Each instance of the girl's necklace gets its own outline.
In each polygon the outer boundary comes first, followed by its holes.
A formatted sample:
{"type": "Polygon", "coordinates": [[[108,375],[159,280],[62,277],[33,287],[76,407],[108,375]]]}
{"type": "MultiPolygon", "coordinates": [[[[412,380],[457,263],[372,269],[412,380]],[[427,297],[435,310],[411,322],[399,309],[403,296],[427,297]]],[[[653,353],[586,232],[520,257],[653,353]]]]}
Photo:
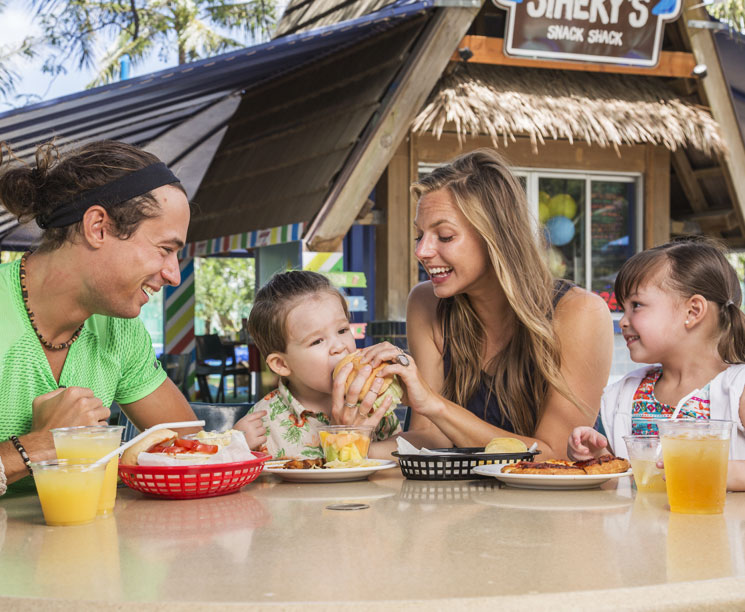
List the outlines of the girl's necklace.
{"type": "Polygon", "coordinates": [[[54,344],[48,341],[38,330],[35,323],[35,316],[29,306],[28,297],[28,290],[26,284],[26,259],[30,252],[25,252],[21,259],[19,272],[21,291],[25,309],[27,313],[30,323],[33,329],[43,346],[51,350],[59,350],[66,349],[72,345],[78,338],[83,328],[84,324],[79,327],[68,341],[58,344],[54,344]]]}

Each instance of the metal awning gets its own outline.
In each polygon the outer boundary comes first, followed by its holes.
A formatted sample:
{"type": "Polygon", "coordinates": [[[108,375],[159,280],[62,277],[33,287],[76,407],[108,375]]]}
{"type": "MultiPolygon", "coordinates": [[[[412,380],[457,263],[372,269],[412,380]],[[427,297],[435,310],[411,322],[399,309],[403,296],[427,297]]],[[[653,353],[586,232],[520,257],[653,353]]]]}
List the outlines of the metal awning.
{"type": "MultiPolygon", "coordinates": [[[[61,147],[101,139],[117,139],[153,150],[182,175],[198,206],[188,233],[191,241],[313,219],[355,144],[378,113],[386,94],[397,87],[396,76],[433,13],[434,1],[400,0],[382,11],[350,21],[276,39],[271,42],[0,114],[0,139],[7,141],[20,158],[31,161],[36,145],[54,138],[61,147]]],[[[34,225],[19,226],[6,210],[0,208],[0,249],[24,249],[40,235],[34,225]]]]}

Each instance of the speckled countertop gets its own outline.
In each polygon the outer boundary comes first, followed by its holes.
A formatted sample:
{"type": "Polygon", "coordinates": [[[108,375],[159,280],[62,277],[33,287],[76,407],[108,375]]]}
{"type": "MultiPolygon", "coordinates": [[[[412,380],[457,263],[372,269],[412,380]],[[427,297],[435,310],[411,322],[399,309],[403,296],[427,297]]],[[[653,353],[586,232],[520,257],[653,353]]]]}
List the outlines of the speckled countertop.
{"type": "Polygon", "coordinates": [[[141,612],[193,609],[264,610],[441,610],[580,610],[674,610],[745,609],[745,493],[728,495],[724,515],[709,516],[676,515],[667,511],[665,494],[637,495],[627,477],[601,488],[581,491],[501,489],[495,480],[435,482],[404,480],[397,468],[373,475],[369,480],[346,483],[286,483],[266,474],[236,494],[207,499],[179,501],[153,499],[120,487],[114,517],[77,527],[46,527],[36,496],[0,497],[0,610],[137,610],[141,612]],[[370,507],[352,511],[331,510],[328,506],[356,501],[370,507]]]}

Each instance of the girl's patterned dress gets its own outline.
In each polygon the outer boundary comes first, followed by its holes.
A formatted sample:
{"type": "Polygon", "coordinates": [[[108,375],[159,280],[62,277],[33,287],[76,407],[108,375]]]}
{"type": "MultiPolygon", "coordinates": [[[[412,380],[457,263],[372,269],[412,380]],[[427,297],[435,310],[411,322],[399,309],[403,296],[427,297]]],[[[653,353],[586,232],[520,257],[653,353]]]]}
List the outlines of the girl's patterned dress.
{"type": "MultiPolygon", "coordinates": [[[[636,391],[633,399],[632,418],[632,435],[658,435],[656,420],[670,418],[676,408],[663,403],[657,400],[654,393],[655,385],[662,373],[662,368],[658,367],[650,370],[640,384],[636,391]]],[[[679,413],[680,418],[710,419],[709,390],[710,384],[707,385],[684,403],[679,413]]]]}

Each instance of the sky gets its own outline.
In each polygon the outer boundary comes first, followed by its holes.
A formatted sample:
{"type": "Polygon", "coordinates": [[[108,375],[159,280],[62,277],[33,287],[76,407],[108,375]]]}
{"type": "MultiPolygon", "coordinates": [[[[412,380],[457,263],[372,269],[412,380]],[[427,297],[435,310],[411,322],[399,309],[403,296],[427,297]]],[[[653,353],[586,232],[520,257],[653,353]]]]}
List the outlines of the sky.
{"type": "MultiPolygon", "coordinates": [[[[68,72],[55,78],[42,72],[43,56],[32,60],[20,61],[14,64],[14,71],[22,77],[16,82],[16,95],[25,94],[40,97],[29,101],[31,103],[52,99],[80,91],[95,77],[95,71],[68,67],[68,72]]],[[[29,4],[26,0],[9,0],[0,16],[0,47],[16,44],[26,36],[40,32],[33,22],[29,4]]],[[[146,63],[131,68],[130,78],[161,70],[176,64],[176,54],[166,62],[159,59],[156,51],[146,63]]],[[[13,101],[9,104],[0,99],[0,113],[25,104],[25,98],[13,101]]],[[[277,0],[278,14],[286,4],[289,0],[277,0]]]]}

